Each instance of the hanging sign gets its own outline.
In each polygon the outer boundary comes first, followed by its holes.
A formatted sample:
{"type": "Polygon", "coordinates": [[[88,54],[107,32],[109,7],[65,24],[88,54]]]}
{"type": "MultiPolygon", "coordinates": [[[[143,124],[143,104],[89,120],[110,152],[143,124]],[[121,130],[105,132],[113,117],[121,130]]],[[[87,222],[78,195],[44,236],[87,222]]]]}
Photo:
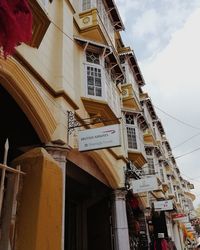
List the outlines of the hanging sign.
{"type": "Polygon", "coordinates": [[[176,213],[178,214],[173,214],[172,217],[173,220],[176,221],[180,222],[185,223],[189,222],[189,219],[187,215],[180,213],[176,213]]]}
{"type": "Polygon", "coordinates": [[[158,182],[156,176],[148,176],[150,177],[141,178],[143,179],[134,180],[132,181],[132,185],[133,193],[147,192],[150,191],[158,190],[158,182]]]}
{"type": "Polygon", "coordinates": [[[189,222],[185,223],[184,224],[187,230],[193,230],[194,229],[191,223],[189,222]]]}
{"type": "Polygon", "coordinates": [[[154,203],[154,207],[155,211],[164,211],[173,210],[173,204],[172,200],[165,200],[163,201],[155,201],[154,203]]]}
{"type": "Polygon", "coordinates": [[[79,137],[78,135],[79,141],[79,151],[87,151],[91,150],[107,148],[116,147],[121,145],[120,134],[120,128],[119,124],[114,124],[116,125],[111,125],[98,128],[83,130],[85,131],[79,131],[79,137]]]}

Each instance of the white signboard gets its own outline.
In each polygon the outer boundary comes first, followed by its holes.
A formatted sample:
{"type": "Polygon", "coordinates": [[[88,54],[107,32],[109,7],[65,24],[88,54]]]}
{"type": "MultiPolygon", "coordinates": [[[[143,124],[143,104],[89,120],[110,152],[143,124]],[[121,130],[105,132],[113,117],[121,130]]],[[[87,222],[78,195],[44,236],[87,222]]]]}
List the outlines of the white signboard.
{"type": "Polygon", "coordinates": [[[173,210],[173,204],[172,200],[165,200],[163,201],[155,201],[154,203],[154,207],[155,211],[162,211],[173,210]]]}
{"type": "Polygon", "coordinates": [[[79,132],[79,151],[86,151],[98,149],[114,147],[119,146],[121,145],[120,134],[120,129],[119,124],[115,125],[111,125],[93,129],[89,129],[82,131],[79,132]]]}
{"type": "Polygon", "coordinates": [[[134,180],[132,181],[132,185],[133,193],[147,192],[149,191],[158,190],[158,182],[156,176],[148,176],[150,177],[141,178],[143,179],[134,180]]]}
{"type": "Polygon", "coordinates": [[[178,221],[184,223],[190,222],[189,221],[189,217],[187,215],[183,214],[175,214],[173,215],[172,216],[172,217],[174,221],[178,221]]]}

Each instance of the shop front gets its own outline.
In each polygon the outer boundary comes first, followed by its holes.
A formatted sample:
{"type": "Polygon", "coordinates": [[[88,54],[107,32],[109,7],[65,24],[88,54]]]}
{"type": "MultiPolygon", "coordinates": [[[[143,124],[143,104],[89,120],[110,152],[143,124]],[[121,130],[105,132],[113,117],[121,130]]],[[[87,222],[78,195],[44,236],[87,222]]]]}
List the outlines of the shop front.
{"type": "Polygon", "coordinates": [[[94,250],[92,249],[99,250],[103,249],[108,250],[113,250],[113,239],[112,224],[111,217],[112,219],[111,200],[111,189],[106,185],[73,163],[67,160],[66,169],[66,182],[65,221],[65,250],[79,250],[81,249],[94,250]]]}
{"type": "Polygon", "coordinates": [[[128,220],[129,231],[130,245],[130,249],[133,250],[141,249],[144,250],[148,249],[148,239],[147,234],[148,236],[146,221],[141,202],[140,201],[138,197],[137,197],[129,190],[126,197],[127,216],[128,220]]]}

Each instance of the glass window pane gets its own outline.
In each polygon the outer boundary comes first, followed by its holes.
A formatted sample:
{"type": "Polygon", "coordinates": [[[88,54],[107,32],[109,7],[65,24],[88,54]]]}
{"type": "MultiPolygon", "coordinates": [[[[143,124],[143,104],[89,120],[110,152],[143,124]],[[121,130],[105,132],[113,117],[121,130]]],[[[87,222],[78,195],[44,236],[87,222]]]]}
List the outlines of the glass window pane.
{"type": "Polygon", "coordinates": [[[88,76],[87,80],[88,78],[88,85],[92,85],[93,87],[94,83],[94,78],[92,76],[88,76]]]}
{"type": "Polygon", "coordinates": [[[137,149],[137,141],[135,128],[129,127],[127,127],[128,144],[128,148],[133,149],[137,149]]]}
{"type": "Polygon", "coordinates": [[[100,61],[99,54],[93,52],[87,51],[86,54],[86,61],[92,63],[96,64],[100,64],[100,61]]]}
{"type": "Polygon", "coordinates": [[[88,95],[94,95],[94,87],[90,86],[88,86],[88,95]]]}
{"type": "Polygon", "coordinates": [[[101,79],[99,78],[95,78],[95,86],[101,87],[101,79]]]}
{"type": "Polygon", "coordinates": [[[102,95],[102,90],[101,73],[101,69],[89,66],[87,66],[87,82],[88,94],[91,95],[97,96],[101,97],[102,95]]]}
{"type": "Polygon", "coordinates": [[[102,92],[101,88],[96,88],[96,96],[102,96],[102,92]]]}

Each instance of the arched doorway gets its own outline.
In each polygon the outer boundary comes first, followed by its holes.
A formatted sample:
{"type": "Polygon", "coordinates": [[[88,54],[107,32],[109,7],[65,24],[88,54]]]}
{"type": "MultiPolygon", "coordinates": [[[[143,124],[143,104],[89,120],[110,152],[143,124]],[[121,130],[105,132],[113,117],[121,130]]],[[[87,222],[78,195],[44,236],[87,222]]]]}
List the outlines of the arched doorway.
{"type": "Polygon", "coordinates": [[[41,145],[51,140],[51,136],[56,126],[49,110],[34,86],[31,82],[27,83],[20,90],[19,85],[20,79],[11,78],[8,74],[3,75],[0,68],[0,166],[0,250],[17,249],[15,250],[37,249],[45,249],[50,245],[50,249],[61,249],[62,217],[62,172],[58,164],[47,152],[41,145]],[[9,143],[8,158],[6,164],[2,164],[5,150],[3,145],[8,137],[9,143]],[[41,229],[46,226],[48,229],[41,235],[41,229]],[[31,89],[30,95],[25,89],[31,89]]]}
{"type": "Polygon", "coordinates": [[[22,153],[25,147],[29,147],[35,145],[40,145],[41,142],[37,134],[29,121],[24,113],[20,108],[15,101],[5,89],[0,84],[0,115],[1,119],[0,126],[0,162],[3,163],[4,149],[4,145],[7,138],[9,139],[8,163],[18,156],[22,153]]]}

